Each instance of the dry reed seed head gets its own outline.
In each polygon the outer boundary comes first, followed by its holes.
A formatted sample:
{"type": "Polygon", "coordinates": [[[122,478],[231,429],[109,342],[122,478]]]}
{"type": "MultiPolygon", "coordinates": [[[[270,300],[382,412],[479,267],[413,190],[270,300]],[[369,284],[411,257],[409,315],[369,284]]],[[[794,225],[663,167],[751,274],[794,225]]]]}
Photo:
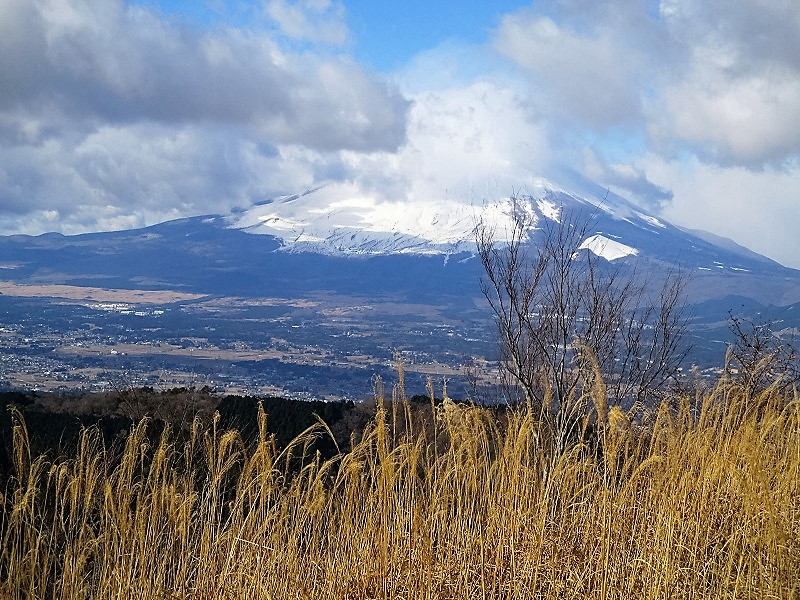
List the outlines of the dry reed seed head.
{"type": "Polygon", "coordinates": [[[632,424],[628,415],[624,412],[620,406],[614,404],[608,412],[608,419],[607,419],[609,431],[614,435],[620,437],[627,437],[632,431],[632,424]]]}
{"type": "MultiPolygon", "coordinates": [[[[544,385],[544,394],[539,419],[543,419],[545,415],[551,414],[554,404],[553,388],[549,380],[545,378],[544,385]]],[[[530,396],[528,399],[528,407],[529,411],[532,409],[530,396]]]]}
{"type": "Polygon", "coordinates": [[[579,356],[580,366],[585,380],[589,389],[589,394],[593,403],[599,424],[603,424],[607,421],[608,401],[608,397],[607,390],[601,369],[595,353],[590,346],[580,343],[577,346],[579,350],[579,356]]]}
{"type": "Polygon", "coordinates": [[[376,404],[377,410],[382,411],[385,407],[385,401],[383,381],[380,376],[376,375],[374,378],[374,393],[376,404]]]}
{"type": "Polygon", "coordinates": [[[12,457],[13,467],[17,477],[23,483],[28,472],[31,462],[30,442],[27,427],[23,416],[16,406],[11,406],[12,424],[12,457]]]}
{"type": "Polygon", "coordinates": [[[395,362],[398,378],[398,384],[397,384],[401,399],[405,400],[406,397],[405,392],[405,376],[404,361],[401,353],[396,351],[395,356],[395,362]]]}

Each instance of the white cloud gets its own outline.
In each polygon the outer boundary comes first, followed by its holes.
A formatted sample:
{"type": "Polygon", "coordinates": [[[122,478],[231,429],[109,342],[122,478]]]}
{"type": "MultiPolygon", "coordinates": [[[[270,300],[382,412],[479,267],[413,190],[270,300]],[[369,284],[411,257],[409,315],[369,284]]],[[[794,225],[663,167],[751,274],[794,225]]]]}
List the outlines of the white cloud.
{"type": "Polygon", "coordinates": [[[259,170],[270,166],[270,158],[259,157],[255,144],[228,136],[224,130],[214,132],[197,128],[141,124],[125,126],[104,126],[84,137],[50,139],[39,145],[0,149],[0,182],[4,183],[0,192],[6,227],[24,226],[26,230],[37,233],[56,229],[65,233],[101,229],[110,224],[143,226],[161,220],[191,214],[214,212],[249,203],[250,199],[264,184],[258,177],[259,170]],[[59,217],[55,222],[50,217],[55,214],[59,217]]]}
{"type": "MultiPolygon", "coordinates": [[[[344,150],[358,152],[393,151],[404,143],[409,103],[395,87],[346,58],[307,47],[294,52],[266,29],[221,27],[197,30],[152,11],[113,0],[0,0],[0,171],[0,216],[4,231],[40,232],[45,228],[73,231],[148,224],[157,219],[222,210],[299,185],[311,184],[314,175],[331,175],[329,156],[344,150]],[[320,158],[318,164],[293,165],[283,159],[294,146],[320,158]]],[[[310,0],[300,7],[316,20],[341,14],[340,4],[310,0]]]]}
{"type": "Polygon", "coordinates": [[[597,6],[585,7],[595,15],[590,23],[572,19],[559,19],[528,9],[507,15],[494,34],[496,49],[516,63],[531,80],[533,97],[540,108],[559,120],[559,127],[582,125],[601,130],[640,121],[642,108],[642,90],[646,87],[649,67],[647,56],[631,37],[619,35],[618,28],[621,18],[627,26],[643,27],[648,24],[643,18],[633,22],[631,15],[621,15],[617,10],[599,11],[597,6]]]}
{"type": "Polygon", "coordinates": [[[800,156],[800,23],[800,6],[795,2],[759,0],[732,3],[715,0],[663,0],[658,17],[649,13],[646,2],[573,2],[550,2],[507,15],[495,33],[495,45],[532,79],[532,98],[539,109],[558,118],[558,127],[564,130],[586,128],[599,137],[616,127],[639,129],[650,137],[651,144],[667,152],[690,150],[707,162],[758,169],[800,156]]]}
{"type": "Polygon", "coordinates": [[[666,90],[664,96],[669,125],[655,125],[654,132],[658,135],[679,138],[707,160],[718,163],[751,166],[757,169],[769,164],[778,164],[798,154],[800,144],[800,77],[791,78],[772,73],[730,80],[720,77],[718,73],[708,73],[706,69],[698,68],[688,79],[666,90]]]}
{"type": "Polygon", "coordinates": [[[697,159],[685,160],[671,160],[649,155],[643,162],[654,181],[668,183],[674,194],[673,200],[663,210],[664,217],[678,225],[702,229],[731,238],[751,249],[771,257],[787,266],[800,269],[800,255],[798,251],[798,224],[800,220],[800,163],[784,170],[766,169],[755,171],[740,167],[719,167],[705,164],[697,159]]]}
{"type": "Polygon", "coordinates": [[[115,123],[147,120],[165,123],[195,123],[238,124],[271,143],[298,143],[323,149],[392,150],[403,142],[407,104],[397,91],[345,58],[307,52],[293,53],[284,50],[267,33],[256,30],[219,29],[205,32],[183,28],[146,9],[125,6],[120,0],[3,0],[0,34],[5,34],[0,63],[0,113],[16,111],[54,127],[68,128],[100,122],[115,123]],[[12,34],[22,28],[26,36],[12,34]],[[18,63],[30,66],[23,72],[18,63]]]}
{"type": "Polygon", "coordinates": [[[800,6],[792,2],[760,1],[729,3],[672,0],[661,4],[665,22],[671,33],[685,48],[688,59],[675,67],[671,80],[661,92],[661,103],[655,107],[663,113],[653,115],[652,130],[658,141],[666,139],[683,143],[708,162],[759,169],[769,165],[778,165],[800,155],[800,52],[800,6]]]}
{"type": "Polygon", "coordinates": [[[369,197],[388,202],[449,200],[479,204],[485,200],[508,195],[514,189],[529,183],[545,168],[549,160],[548,145],[544,128],[532,119],[523,101],[513,89],[492,81],[480,81],[412,94],[413,105],[409,115],[408,140],[397,152],[365,153],[346,151],[331,156],[296,148],[289,150],[291,157],[285,164],[304,165],[305,187],[324,182],[328,184],[326,192],[317,196],[326,198],[369,197]]]}
{"type": "Polygon", "coordinates": [[[656,9],[646,1],[552,0],[507,15],[494,33],[495,46],[529,79],[531,109],[547,116],[553,155],[617,191],[656,210],[686,226],[704,228],[735,239],[795,267],[799,267],[795,229],[800,220],[800,4],[789,0],[661,0],[656,9]]]}
{"type": "Polygon", "coordinates": [[[337,45],[343,44],[348,38],[348,32],[345,20],[345,9],[341,3],[330,0],[302,0],[290,2],[286,0],[266,0],[265,5],[265,11],[280,27],[284,34],[292,38],[337,45]]]}
{"type": "Polygon", "coordinates": [[[490,82],[477,82],[461,87],[421,93],[415,96],[409,126],[409,142],[400,152],[399,165],[410,181],[412,194],[421,198],[444,194],[467,201],[486,195],[487,187],[503,188],[502,195],[510,194],[512,186],[520,186],[541,172],[548,160],[547,142],[543,128],[532,120],[523,100],[512,89],[490,82]]]}

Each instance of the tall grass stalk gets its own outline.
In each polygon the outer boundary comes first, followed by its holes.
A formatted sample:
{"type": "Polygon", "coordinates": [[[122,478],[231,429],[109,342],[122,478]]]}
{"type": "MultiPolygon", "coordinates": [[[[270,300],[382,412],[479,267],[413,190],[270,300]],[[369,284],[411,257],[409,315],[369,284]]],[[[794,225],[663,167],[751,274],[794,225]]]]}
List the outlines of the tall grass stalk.
{"type": "Polygon", "coordinates": [[[0,598],[107,599],[460,598],[800,598],[800,400],[788,401],[773,390],[751,398],[726,380],[701,399],[673,399],[671,408],[665,403],[642,424],[596,397],[599,419],[584,422],[582,440],[564,446],[529,409],[498,411],[451,402],[412,409],[399,389],[387,411],[381,390],[375,419],[349,449],[326,461],[308,449],[315,436],[326,434],[322,425],[306,431],[286,448],[277,448],[261,411],[259,439],[247,445],[236,431],[220,431],[216,419],[204,427],[198,420],[183,437],[165,429],[156,444],[148,443],[148,420],[132,429],[120,457],[108,454],[97,429],[85,429],[73,456],[56,460],[30,456],[26,428],[18,413],[14,430],[14,475],[0,498],[0,598]]]}

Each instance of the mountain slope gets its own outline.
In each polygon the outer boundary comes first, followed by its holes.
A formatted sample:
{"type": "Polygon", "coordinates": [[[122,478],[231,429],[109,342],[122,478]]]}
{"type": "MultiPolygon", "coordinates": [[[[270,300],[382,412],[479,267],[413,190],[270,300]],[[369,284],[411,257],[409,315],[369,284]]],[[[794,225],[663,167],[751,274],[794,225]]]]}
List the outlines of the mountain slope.
{"type": "Polygon", "coordinates": [[[380,203],[368,198],[350,199],[337,197],[322,188],[301,195],[275,199],[229,215],[192,217],[137,230],[66,236],[57,235],[0,237],[0,278],[21,283],[49,283],[147,289],[169,289],[221,295],[293,295],[322,290],[345,294],[399,295],[405,298],[462,298],[466,304],[479,297],[480,262],[475,258],[475,228],[479,221],[493,228],[500,241],[510,232],[513,210],[526,211],[533,225],[532,240],[545,220],[567,218],[591,223],[583,247],[623,269],[634,269],[656,280],[671,270],[682,269],[690,275],[690,303],[742,295],[765,305],[784,305],[800,301],[800,273],[720,238],[675,227],[618,196],[596,189],[579,195],[541,179],[527,195],[490,201],[479,206],[452,202],[380,203]]]}
{"type": "Polygon", "coordinates": [[[475,226],[481,222],[494,229],[496,240],[502,241],[512,229],[513,211],[525,211],[532,225],[532,240],[544,220],[568,219],[591,224],[583,246],[598,256],[647,272],[656,280],[670,270],[682,269],[690,275],[690,293],[695,301],[740,294],[766,304],[786,304],[800,300],[800,273],[718,236],[676,227],[622,198],[584,183],[582,195],[572,192],[540,178],[528,194],[472,205],[451,201],[438,203],[418,202],[381,203],[368,198],[341,199],[321,188],[300,195],[276,199],[227,217],[227,226],[248,233],[265,235],[280,242],[282,251],[288,254],[305,253],[341,257],[361,257],[395,255],[443,256],[446,263],[450,255],[467,254],[475,252],[475,226]]]}
{"type": "Polygon", "coordinates": [[[500,241],[510,229],[512,211],[525,210],[533,225],[531,244],[548,219],[587,219],[590,225],[582,247],[602,258],[594,264],[646,276],[655,283],[672,269],[681,268],[691,276],[686,299],[692,306],[690,362],[706,367],[719,367],[729,339],[728,313],[767,318],[789,332],[799,331],[800,303],[800,273],[732,244],[674,227],[619,197],[600,191],[575,193],[542,181],[530,195],[496,200],[477,207],[454,204],[378,204],[363,198],[357,202],[327,196],[325,190],[267,202],[233,214],[190,217],[135,230],[76,235],[0,236],[0,388],[4,378],[16,385],[31,385],[31,373],[57,387],[70,380],[95,385],[134,373],[141,384],[157,385],[164,372],[172,382],[194,381],[198,372],[210,381],[240,389],[277,385],[298,394],[317,393],[366,398],[371,392],[371,373],[388,378],[397,351],[409,359],[409,385],[423,391],[427,375],[447,376],[451,392],[466,384],[461,368],[476,356],[479,364],[496,356],[496,330],[480,289],[481,261],[475,256],[474,228],[479,221],[492,226],[500,241]],[[160,290],[166,293],[150,295],[141,290],[160,290]],[[95,375],[82,379],[87,368],[95,375]]]}

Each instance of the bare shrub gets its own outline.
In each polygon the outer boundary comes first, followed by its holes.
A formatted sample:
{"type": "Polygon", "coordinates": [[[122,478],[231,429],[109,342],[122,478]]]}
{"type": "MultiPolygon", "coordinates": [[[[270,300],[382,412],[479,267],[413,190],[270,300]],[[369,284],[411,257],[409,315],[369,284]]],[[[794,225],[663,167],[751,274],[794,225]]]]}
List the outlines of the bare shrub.
{"type": "Polygon", "coordinates": [[[685,277],[676,270],[658,286],[644,279],[630,265],[613,264],[581,248],[589,233],[590,220],[574,214],[562,214],[560,220],[543,219],[541,223],[532,223],[531,211],[525,210],[525,199],[514,198],[512,228],[499,243],[496,231],[482,222],[476,229],[479,255],[486,273],[481,286],[498,324],[502,367],[512,399],[524,400],[554,425],[572,427],[584,413],[588,395],[584,393],[598,377],[604,379],[608,402],[629,405],[656,400],[664,385],[674,377],[688,350],[682,343],[688,322],[683,297],[685,277]]]}
{"type": "Polygon", "coordinates": [[[794,336],[781,336],[776,330],[775,323],[740,317],[730,313],[730,329],[734,337],[726,358],[726,372],[730,375],[734,375],[749,395],[754,396],[771,386],[783,392],[787,391],[800,382],[800,351],[794,336]]]}

